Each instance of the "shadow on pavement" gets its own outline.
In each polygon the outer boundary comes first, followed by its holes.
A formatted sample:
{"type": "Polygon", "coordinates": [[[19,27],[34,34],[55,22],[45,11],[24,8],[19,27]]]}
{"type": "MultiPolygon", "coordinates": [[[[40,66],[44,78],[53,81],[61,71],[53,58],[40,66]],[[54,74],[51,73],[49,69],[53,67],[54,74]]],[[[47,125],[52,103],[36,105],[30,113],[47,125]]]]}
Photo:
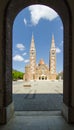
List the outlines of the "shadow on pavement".
{"type": "Polygon", "coordinates": [[[13,94],[13,98],[14,106],[15,111],[57,111],[62,109],[63,98],[63,94],[58,93],[60,94],[52,94],[54,93],[50,94],[34,94],[36,93],[32,94],[28,94],[30,93],[24,94],[25,93],[21,94],[13,94]]]}

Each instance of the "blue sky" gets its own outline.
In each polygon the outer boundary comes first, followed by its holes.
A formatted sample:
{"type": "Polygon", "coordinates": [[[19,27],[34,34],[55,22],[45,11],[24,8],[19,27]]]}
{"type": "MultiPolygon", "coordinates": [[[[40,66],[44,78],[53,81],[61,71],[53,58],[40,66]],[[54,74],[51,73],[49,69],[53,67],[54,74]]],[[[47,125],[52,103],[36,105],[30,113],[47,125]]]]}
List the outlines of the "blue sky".
{"type": "Polygon", "coordinates": [[[36,50],[36,63],[38,64],[41,58],[44,59],[45,64],[49,65],[49,53],[51,44],[52,36],[53,35],[54,35],[56,50],[56,71],[58,72],[63,71],[63,25],[61,19],[57,13],[55,11],[48,7],[43,5],[33,5],[24,9],[20,12],[19,13],[16,17],[13,24],[12,35],[13,51],[12,58],[13,66],[12,64],[13,69],[15,69],[24,72],[25,70],[25,65],[28,64],[29,64],[29,53],[31,41],[32,35],[33,33],[34,37],[36,50]]]}

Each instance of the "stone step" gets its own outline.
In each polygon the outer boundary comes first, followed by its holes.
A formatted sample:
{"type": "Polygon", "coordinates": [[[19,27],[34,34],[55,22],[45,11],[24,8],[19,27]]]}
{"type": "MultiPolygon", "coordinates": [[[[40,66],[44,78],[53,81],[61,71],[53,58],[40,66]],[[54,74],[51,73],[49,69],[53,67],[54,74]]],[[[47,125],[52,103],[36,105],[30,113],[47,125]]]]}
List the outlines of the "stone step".
{"type": "Polygon", "coordinates": [[[18,116],[61,116],[61,114],[62,116],[61,111],[15,111],[15,115],[18,116]]]}

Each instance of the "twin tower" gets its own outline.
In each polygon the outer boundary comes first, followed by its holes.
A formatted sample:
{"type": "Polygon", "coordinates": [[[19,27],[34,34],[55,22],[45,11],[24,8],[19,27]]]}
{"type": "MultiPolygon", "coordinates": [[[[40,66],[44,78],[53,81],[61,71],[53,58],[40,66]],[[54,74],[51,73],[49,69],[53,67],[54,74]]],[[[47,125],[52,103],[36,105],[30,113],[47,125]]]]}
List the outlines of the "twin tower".
{"type": "Polygon", "coordinates": [[[48,66],[45,64],[43,59],[40,59],[38,66],[36,63],[36,51],[34,39],[34,38],[33,34],[32,37],[30,49],[30,63],[29,64],[25,66],[25,70],[24,79],[25,81],[36,80],[55,80],[56,78],[56,49],[54,40],[54,36],[52,36],[52,40],[51,45],[49,56],[49,66],[48,66]]]}

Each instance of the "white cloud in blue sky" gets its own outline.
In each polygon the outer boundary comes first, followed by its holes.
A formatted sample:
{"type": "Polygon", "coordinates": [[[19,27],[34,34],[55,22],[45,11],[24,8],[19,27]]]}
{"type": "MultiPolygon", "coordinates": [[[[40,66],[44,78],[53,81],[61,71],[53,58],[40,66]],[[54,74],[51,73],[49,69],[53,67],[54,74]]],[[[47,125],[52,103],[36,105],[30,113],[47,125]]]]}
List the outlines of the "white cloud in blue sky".
{"type": "Polygon", "coordinates": [[[46,6],[42,5],[43,6],[39,5],[31,5],[33,6],[29,6],[29,10],[31,15],[31,21],[33,25],[39,24],[38,23],[41,18],[44,19],[52,21],[54,19],[59,15],[52,9],[46,6]]]}
{"type": "Polygon", "coordinates": [[[27,59],[23,61],[26,63],[29,63],[29,59],[27,59]]]}
{"type": "Polygon", "coordinates": [[[26,51],[25,53],[21,54],[24,56],[27,55],[26,51]]]}
{"type": "Polygon", "coordinates": [[[56,49],[56,53],[61,53],[61,49],[57,47],[56,49]]]}
{"type": "MultiPolygon", "coordinates": [[[[23,62],[28,63],[29,61],[29,59],[26,59],[24,60],[23,56],[22,56],[18,54],[14,56],[13,57],[13,61],[19,62],[23,62]]],[[[26,53],[23,53],[23,55],[26,55],[26,53]]]]}
{"type": "Polygon", "coordinates": [[[19,43],[15,46],[21,51],[25,50],[25,46],[21,43],[19,43]]]}
{"type": "Polygon", "coordinates": [[[13,59],[15,61],[20,61],[18,62],[24,61],[24,58],[20,55],[18,54],[14,56],[13,59]]]}
{"type": "Polygon", "coordinates": [[[24,20],[25,25],[27,25],[27,21],[25,17],[24,20]]]}

